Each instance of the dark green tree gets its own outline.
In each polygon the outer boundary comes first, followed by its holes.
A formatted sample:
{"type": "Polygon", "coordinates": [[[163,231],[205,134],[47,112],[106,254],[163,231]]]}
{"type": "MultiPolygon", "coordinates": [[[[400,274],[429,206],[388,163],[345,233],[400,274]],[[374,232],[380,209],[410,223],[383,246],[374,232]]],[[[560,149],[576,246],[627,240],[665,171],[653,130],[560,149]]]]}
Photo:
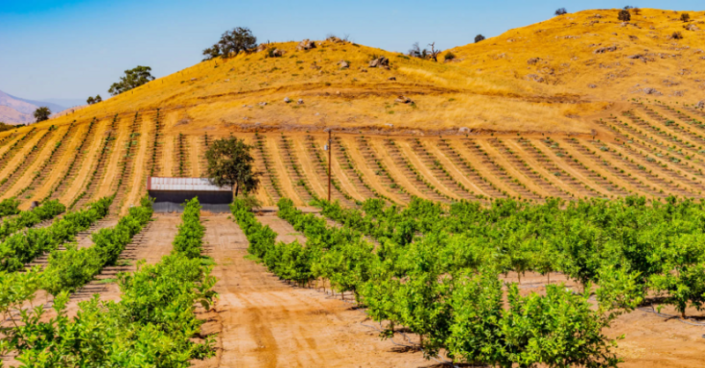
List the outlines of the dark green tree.
{"type": "Polygon", "coordinates": [[[151,74],[151,67],[147,66],[137,66],[136,68],[125,71],[125,76],[120,77],[120,82],[114,83],[111,86],[108,92],[112,95],[117,95],[127,91],[145,84],[155,79],[151,74]]]}
{"type": "Polygon", "coordinates": [[[254,159],[250,152],[253,147],[248,145],[242,140],[232,137],[230,138],[217,140],[213,142],[206,154],[208,163],[207,174],[213,184],[220,186],[232,185],[235,189],[235,196],[237,197],[240,191],[249,192],[257,189],[260,182],[260,173],[255,171],[253,165],[254,159]]]}
{"type": "Polygon", "coordinates": [[[222,56],[221,51],[220,44],[216,44],[211,47],[206,49],[203,51],[203,55],[205,56],[203,60],[209,60],[222,56]]]}
{"type": "Polygon", "coordinates": [[[620,10],[618,14],[618,19],[621,21],[626,22],[630,21],[631,16],[629,10],[625,10],[620,10]]]}
{"type": "Polygon", "coordinates": [[[255,48],[257,44],[257,40],[249,28],[237,27],[231,31],[227,31],[222,34],[220,41],[211,47],[203,50],[204,60],[210,60],[218,57],[222,57],[226,58],[231,56],[235,56],[241,52],[243,52],[255,48]]]}
{"type": "Polygon", "coordinates": [[[687,13],[682,13],[681,16],[681,20],[684,22],[688,22],[690,19],[690,15],[687,13]]]}
{"type": "Polygon", "coordinates": [[[560,8],[556,10],[555,13],[556,16],[559,16],[567,14],[567,10],[564,8],[560,8]]]}
{"type": "Polygon", "coordinates": [[[102,102],[102,99],[100,95],[98,95],[94,97],[90,96],[89,97],[86,102],[87,102],[88,105],[96,104],[97,103],[102,102]]]}
{"type": "Polygon", "coordinates": [[[475,43],[478,43],[484,40],[485,40],[485,36],[481,35],[483,34],[478,34],[475,38],[475,43]]]}
{"type": "Polygon", "coordinates": [[[36,123],[48,120],[52,112],[51,111],[48,107],[40,107],[35,110],[33,115],[36,119],[36,123]]]}

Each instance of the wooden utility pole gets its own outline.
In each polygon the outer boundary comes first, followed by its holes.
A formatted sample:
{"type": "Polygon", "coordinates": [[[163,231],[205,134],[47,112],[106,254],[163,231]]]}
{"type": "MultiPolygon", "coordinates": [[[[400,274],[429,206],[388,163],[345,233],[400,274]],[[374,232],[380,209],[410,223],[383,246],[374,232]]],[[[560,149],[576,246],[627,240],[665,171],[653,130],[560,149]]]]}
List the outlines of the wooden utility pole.
{"type": "Polygon", "coordinates": [[[331,172],[332,142],[332,130],[329,130],[328,149],[328,201],[330,204],[331,198],[331,172]]]}

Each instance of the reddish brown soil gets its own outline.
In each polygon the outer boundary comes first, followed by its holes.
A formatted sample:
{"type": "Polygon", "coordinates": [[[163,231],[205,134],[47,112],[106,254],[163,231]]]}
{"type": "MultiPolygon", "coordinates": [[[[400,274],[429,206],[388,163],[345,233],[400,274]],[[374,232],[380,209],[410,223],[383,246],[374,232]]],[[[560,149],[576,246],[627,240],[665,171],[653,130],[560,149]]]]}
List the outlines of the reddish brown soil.
{"type": "Polygon", "coordinates": [[[195,364],[200,367],[422,367],[434,366],[435,362],[424,360],[420,352],[399,350],[392,342],[379,339],[375,331],[360,324],[367,318],[350,305],[316,290],[299,288],[288,285],[266,271],[264,266],[246,258],[247,239],[237,225],[223,216],[207,217],[206,240],[213,249],[212,255],[217,263],[213,273],[219,279],[216,289],[221,295],[216,307],[217,319],[203,327],[219,332],[217,357],[195,364]]]}

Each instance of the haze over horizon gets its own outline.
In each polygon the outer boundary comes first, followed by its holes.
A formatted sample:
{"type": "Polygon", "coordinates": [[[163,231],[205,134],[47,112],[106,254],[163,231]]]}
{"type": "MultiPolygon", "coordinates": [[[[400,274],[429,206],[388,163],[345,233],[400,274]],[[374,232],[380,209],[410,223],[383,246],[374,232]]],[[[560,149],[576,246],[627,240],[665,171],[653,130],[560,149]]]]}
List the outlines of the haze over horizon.
{"type": "MultiPolygon", "coordinates": [[[[125,70],[140,65],[151,66],[156,77],[168,75],[197,63],[202,59],[201,51],[215,42],[223,32],[237,26],[249,27],[257,37],[259,42],[325,38],[327,34],[348,35],[354,42],[391,51],[405,52],[417,40],[422,46],[435,41],[437,48],[445,49],[470,43],[478,33],[492,38],[508,30],[551,18],[555,9],[565,6],[569,12],[595,8],[620,8],[626,5],[611,1],[583,1],[571,2],[541,1],[529,3],[508,0],[481,4],[471,4],[458,1],[414,2],[387,1],[383,3],[368,1],[335,5],[314,1],[305,1],[294,7],[280,0],[266,2],[247,1],[236,4],[222,1],[206,0],[195,4],[184,0],[139,2],[133,0],[109,3],[92,0],[64,0],[60,1],[6,1],[0,9],[0,90],[17,97],[36,100],[59,99],[81,99],[98,94],[109,98],[108,88],[125,70]]],[[[676,0],[666,4],[676,10],[691,10],[699,4],[692,0],[676,0]]],[[[663,6],[663,2],[646,1],[633,5],[645,8],[663,6]]]]}

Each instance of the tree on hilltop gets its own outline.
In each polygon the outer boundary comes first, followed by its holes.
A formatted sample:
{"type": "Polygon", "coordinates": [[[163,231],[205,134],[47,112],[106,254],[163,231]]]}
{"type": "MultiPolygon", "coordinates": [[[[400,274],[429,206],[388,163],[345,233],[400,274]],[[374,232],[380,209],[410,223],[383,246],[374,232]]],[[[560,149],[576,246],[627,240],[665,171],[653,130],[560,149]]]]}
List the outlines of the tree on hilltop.
{"type": "Polygon", "coordinates": [[[35,110],[33,114],[35,118],[37,123],[48,120],[51,114],[51,110],[47,107],[40,107],[35,110]]]}
{"type": "Polygon", "coordinates": [[[242,52],[255,48],[257,45],[257,40],[249,28],[237,27],[231,31],[227,31],[222,34],[220,41],[211,47],[203,50],[204,60],[210,60],[219,57],[228,58],[226,57],[235,56],[242,52]]]}
{"type": "Polygon", "coordinates": [[[223,186],[229,185],[234,187],[235,191],[234,195],[236,198],[241,190],[246,193],[256,190],[260,182],[260,173],[255,171],[253,166],[254,160],[250,152],[253,147],[246,144],[244,140],[232,137],[230,138],[215,140],[211,145],[206,154],[208,164],[207,171],[207,175],[214,185],[223,186]]]}
{"type": "Polygon", "coordinates": [[[409,56],[415,57],[419,58],[424,59],[428,58],[429,54],[429,53],[427,49],[420,49],[419,43],[417,42],[415,43],[414,43],[409,51],[409,56]]]}
{"type": "Polygon", "coordinates": [[[102,97],[99,95],[98,95],[95,97],[89,96],[86,102],[87,102],[88,105],[91,105],[97,103],[102,102],[102,97]]]}
{"type": "Polygon", "coordinates": [[[688,22],[690,19],[690,15],[687,13],[682,13],[681,16],[681,20],[684,22],[688,22]]]}
{"type": "Polygon", "coordinates": [[[443,51],[439,49],[440,50],[435,49],[435,42],[432,43],[428,45],[431,46],[431,50],[429,54],[429,58],[436,62],[437,62],[437,59],[438,55],[443,51]]]}
{"type": "Polygon", "coordinates": [[[119,82],[113,83],[109,89],[109,93],[114,96],[145,84],[155,79],[151,74],[151,67],[147,66],[137,66],[136,68],[125,71],[125,76],[121,77],[119,82]]]}
{"type": "Polygon", "coordinates": [[[618,14],[618,19],[621,21],[625,22],[629,22],[631,18],[630,12],[627,10],[620,10],[618,14]]]}
{"type": "Polygon", "coordinates": [[[486,39],[482,34],[478,34],[475,38],[475,43],[478,43],[486,39]]]}
{"type": "Polygon", "coordinates": [[[555,15],[558,16],[564,15],[568,13],[566,9],[564,8],[560,8],[555,11],[555,15]]]}

